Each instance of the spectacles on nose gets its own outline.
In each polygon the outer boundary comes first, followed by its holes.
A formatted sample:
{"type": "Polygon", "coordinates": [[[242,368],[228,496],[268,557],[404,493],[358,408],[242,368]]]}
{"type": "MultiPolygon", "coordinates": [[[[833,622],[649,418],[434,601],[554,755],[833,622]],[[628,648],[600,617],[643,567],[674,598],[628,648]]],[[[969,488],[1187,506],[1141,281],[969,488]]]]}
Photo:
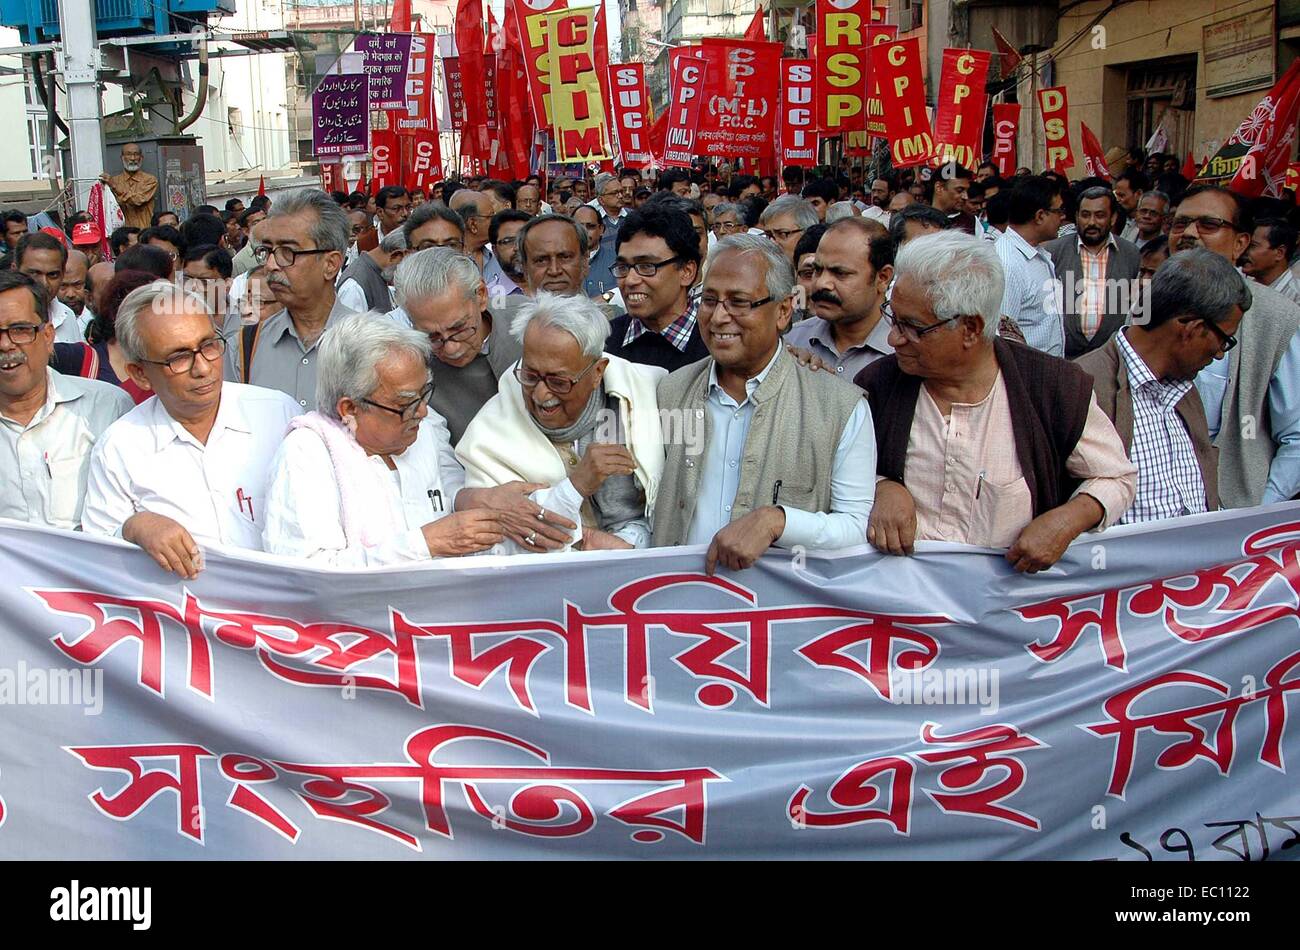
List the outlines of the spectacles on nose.
{"type": "Polygon", "coordinates": [[[1224,219],[1212,216],[1175,216],[1171,225],[1171,233],[1178,233],[1183,231],[1189,226],[1194,224],[1199,234],[1211,235],[1224,228],[1229,228],[1235,230],[1235,225],[1231,222],[1224,219]]]}
{"type": "Polygon", "coordinates": [[[34,342],[43,325],[21,324],[16,324],[6,327],[0,328],[0,339],[7,334],[9,339],[13,345],[20,346],[28,345],[34,342]]]}
{"type": "Polygon", "coordinates": [[[257,264],[264,264],[269,258],[273,258],[278,265],[283,268],[292,267],[298,257],[329,253],[330,249],[297,249],[284,245],[273,247],[262,245],[254,249],[253,256],[257,264]]]}
{"type": "Polygon", "coordinates": [[[183,350],[173,353],[163,360],[152,360],[140,358],[137,362],[163,366],[174,376],[189,372],[193,367],[196,356],[201,355],[206,362],[211,363],[217,361],[226,352],[228,345],[227,340],[219,335],[202,342],[197,348],[183,350]]]}
{"type": "Polygon", "coordinates": [[[882,304],[881,311],[882,318],[891,326],[896,327],[907,341],[918,344],[925,335],[934,331],[947,324],[961,319],[964,315],[958,314],[929,325],[919,325],[906,320],[899,319],[893,312],[891,304],[887,301],[882,304]]]}
{"type": "Polygon", "coordinates": [[[416,252],[436,248],[449,248],[458,251],[463,251],[463,242],[455,240],[441,241],[426,240],[418,243],[415,247],[416,252]]]}
{"type": "Polygon", "coordinates": [[[1219,339],[1221,352],[1226,353],[1231,350],[1237,345],[1238,341],[1236,337],[1227,333],[1220,328],[1217,324],[1210,320],[1202,318],[1202,322],[1208,326],[1219,339]]]}
{"type": "Polygon", "coordinates": [[[654,277],[660,269],[671,264],[680,262],[681,258],[677,255],[668,259],[657,262],[641,261],[632,263],[620,261],[611,265],[610,270],[616,278],[625,278],[630,272],[635,271],[638,275],[646,277],[654,277]]]}
{"type": "Polygon", "coordinates": [[[568,377],[551,374],[541,374],[520,364],[516,365],[514,369],[514,374],[520,383],[527,389],[533,389],[540,383],[544,381],[548,390],[554,395],[561,396],[568,394],[579,381],[595,366],[599,358],[590,363],[577,377],[568,377]]]}
{"type": "Polygon", "coordinates": [[[428,404],[434,391],[434,384],[430,381],[420,392],[416,399],[400,407],[390,407],[366,398],[360,400],[365,404],[397,415],[404,421],[411,421],[418,415],[420,408],[428,404]]]}
{"type": "Polygon", "coordinates": [[[770,295],[759,300],[751,301],[735,298],[720,298],[706,293],[699,298],[699,312],[710,313],[720,306],[729,314],[735,317],[742,317],[763,306],[772,302],[775,298],[770,295]]]}
{"type": "Polygon", "coordinates": [[[463,342],[473,337],[479,327],[473,323],[457,328],[444,335],[429,333],[428,337],[430,344],[435,351],[440,351],[447,343],[456,342],[463,342]]]}

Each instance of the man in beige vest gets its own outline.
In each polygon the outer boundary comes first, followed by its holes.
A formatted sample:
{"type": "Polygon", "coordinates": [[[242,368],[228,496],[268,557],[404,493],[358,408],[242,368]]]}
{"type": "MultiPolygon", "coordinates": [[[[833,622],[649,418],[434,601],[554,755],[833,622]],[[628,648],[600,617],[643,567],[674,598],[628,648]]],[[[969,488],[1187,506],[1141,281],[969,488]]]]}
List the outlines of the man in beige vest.
{"type": "Polygon", "coordinates": [[[673,372],[658,385],[660,411],[680,420],[683,435],[702,423],[703,439],[667,439],[667,459],[652,522],[654,545],[708,544],[705,568],[711,574],[718,564],[734,570],[749,568],[770,546],[833,549],[862,543],[873,500],[876,460],[871,413],[859,390],[829,374],[801,367],[781,343],[781,334],[790,324],[794,275],[789,259],[765,236],[737,234],[719,240],[707,259],[699,308],[700,331],[711,356],[673,372]]]}

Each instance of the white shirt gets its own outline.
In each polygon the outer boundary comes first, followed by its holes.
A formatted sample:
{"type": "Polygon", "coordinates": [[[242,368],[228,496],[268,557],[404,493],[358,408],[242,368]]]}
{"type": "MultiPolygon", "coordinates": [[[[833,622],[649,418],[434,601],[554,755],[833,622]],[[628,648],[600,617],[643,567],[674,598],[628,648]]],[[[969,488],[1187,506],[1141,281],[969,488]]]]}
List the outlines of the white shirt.
{"type": "Polygon", "coordinates": [[[82,336],[82,342],[85,338],[85,333],[89,326],[94,320],[96,316],[89,305],[83,307],[81,315],[77,317],[79,330],[82,336]]]}
{"type": "Polygon", "coordinates": [[[270,462],[283,439],[290,420],[302,411],[298,404],[284,393],[260,387],[224,381],[216,420],[204,446],[167,412],[159,398],[152,398],[137,406],[105,432],[92,456],[82,524],[86,532],[119,536],[123,524],[136,513],[146,511],[168,517],[183,525],[197,541],[215,542],[260,551],[270,462]]]}
{"type": "Polygon", "coordinates": [[[55,298],[51,301],[50,312],[50,318],[55,330],[55,342],[81,343],[85,342],[77,317],[70,307],[55,298]]]}
{"type": "Polygon", "coordinates": [[[358,313],[367,313],[370,309],[364,291],[356,280],[349,277],[338,287],[336,299],[338,304],[358,313]]]}
{"type": "Polygon", "coordinates": [[[431,556],[421,528],[454,511],[454,502],[464,483],[464,472],[451,449],[447,425],[441,416],[431,410],[421,423],[416,440],[402,455],[392,457],[397,471],[390,470],[380,456],[369,456],[367,461],[381,472],[392,520],[405,529],[373,546],[348,545],[343,526],[339,488],[326,445],[314,431],[295,429],[284,440],[272,461],[263,538],[266,552],[305,559],[335,567],[368,567],[428,560],[431,556]]]}
{"type": "Polygon", "coordinates": [[[36,524],[74,530],[80,525],[91,451],[106,429],[134,407],[131,398],[121,389],[103,382],[62,375],[47,367],[48,385],[45,404],[25,426],[0,415],[0,516],[36,524]]]}
{"type": "Polygon", "coordinates": [[[874,205],[871,205],[862,210],[862,216],[871,219],[878,221],[888,228],[891,216],[889,212],[874,205]]]}

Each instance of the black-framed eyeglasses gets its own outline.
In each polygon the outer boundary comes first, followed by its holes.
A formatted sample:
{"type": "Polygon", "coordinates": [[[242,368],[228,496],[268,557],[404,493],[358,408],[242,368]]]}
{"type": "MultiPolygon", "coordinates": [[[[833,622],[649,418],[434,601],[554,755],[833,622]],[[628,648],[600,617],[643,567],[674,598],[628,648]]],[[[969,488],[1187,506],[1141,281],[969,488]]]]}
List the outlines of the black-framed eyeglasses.
{"type": "Polygon", "coordinates": [[[404,421],[410,421],[416,417],[421,407],[426,406],[429,402],[435,389],[434,382],[429,382],[420,392],[416,399],[398,408],[388,406],[363,397],[361,402],[374,408],[381,409],[399,416],[404,421]]]}
{"type": "Polygon", "coordinates": [[[1213,216],[1186,216],[1180,215],[1173,217],[1171,225],[1171,233],[1184,231],[1188,226],[1195,224],[1198,234],[1213,234],[1224,228],[1228,228],[1235,231],[1236,227],[1231,221],[1213,216]]]}
{"type": "Polygon", "coordinates": [[[29,345],[34,342],[44,324],[37,325],[20,323],[6,327],[0,328],[0,337],[8,334],[11,343],[17,346],[29,345]]]}
{"type": "Polygon", "coordinates": [[[436,351],[440,351],[447,343],[456,342],[463,342],[472,338],[480,327],[471,322],[462,327],[456,328],[444,335],[429,333],[428,337],[431,347],[436,351]]]}
{"type": "Polygon", "coordinates": [[[619,261],[610,266],[611,271],[616,278],[625,278],[634,269],[639,276],[652,277],[656,275],[659,269],[669,265],[682,262],[681,256],[675,256],[659,262],[640,261],[633,263],[619,261]]]}
{"type": "Polygon", "coordinates": [[[264,264],[268,258],[273,258],[278,265],[283,268],[292,267],[298,257],[330,253],[330,249],[317,248],[313,249],[298,249],[283,245],[272,247],[264,244],[255,248],[253,252],[253,257],[258,264],[264,264]]]}
{"type": "Polygon", "coordinates": [[[578,376],[573,378],[551,374],[540,374],[535,371],[525,367],[521,363],[516,365],[514,369],[514,375],[523,386],[529,389],[533,389],[540,383],[544,381],[549,391],[554,395],[561,396],[568,394],[573,388],[599,361],[599,357],[589,364],[578,376]]]}
{"type": "Polygon", "coordinates": [[[1214,322],[1205,318],[1201,318],[1204,323],[1209,327],[1220,340],[1221,350],[1224,354],[1231,350],[1237,345],[1238,341],[1236,337],[1225,332],[1214,322]]]}
{"type": "Polygon", "coordinates": [[[751,301],[732,298],[721,298],[708,294],[702,294],[699,300],[699,311],[704,312],[711,312],[721,305],[725,311],[733,316],[739,317],[744,316],[774,300],[770,295],[759,300],[751,301]]]}
{"type": "Polygon", "coordinates": [[[802,234],[807,229],[801,228],[794,229],[770,229],[765,232],[769,238],[779,242],[783,242],[798,234],[802,234]]]}
{"type": "Polygon", "coordinates": [[[441,242],[432,240],[426,240],[419,242],[413,250],[420,251],[436,248],[448,248],[459,252],[463,252],[463,241],[451,240],[441,242]]]}
{"type": "Polygon", "coordinates": [[[949,323],[962,319],[963,314],[957,314],[926,326],[920,326],[905,320],[898,319],[894,313],[891,304],[887,301],[882,304],[881,311],[882,318],[890,325],[897,327],[905,338],[914,343],[920,342],[925,335],[932,332],[949,323]]]}
{"type": "Polygon", "coordinates": [[[163,360],[140,359],[135,362],[163,366],[172,374],[179,375],[190,371],[193,367],[196,356],[201,355],[208,364],[217,361],[227,351],[228,343],[225,337],[218,335],[202,342],[197,348],[183,350],[173,353],[163,360]]]}

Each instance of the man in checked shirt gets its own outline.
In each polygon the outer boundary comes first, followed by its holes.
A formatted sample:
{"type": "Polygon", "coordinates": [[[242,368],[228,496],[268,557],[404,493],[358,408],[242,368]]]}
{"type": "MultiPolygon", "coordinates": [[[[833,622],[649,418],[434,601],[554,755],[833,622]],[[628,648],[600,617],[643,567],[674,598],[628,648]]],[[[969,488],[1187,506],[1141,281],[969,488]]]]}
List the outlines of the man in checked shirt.
{"type": "Polygon", "coordinates": [[[1146,311],[1134,314],[1133,324],[1118,331],[1105,345],[1079,358],[1076,363],[1090,374],[1099,407],[1111,418],[1138,473],[1137,496],[1120,523],[1144,522],[1218,510],[1218,449],[1211,443],[1205,411],[1194,382],[1197,374],[1214,360],[1221,359],[1237,344],[1236,335],[1244,312],[1251,308],[1252,294],[1246,282],[1226,258],[1202,248],[1181,251],[1168,259],[1152,277],[1146,311]]]}

